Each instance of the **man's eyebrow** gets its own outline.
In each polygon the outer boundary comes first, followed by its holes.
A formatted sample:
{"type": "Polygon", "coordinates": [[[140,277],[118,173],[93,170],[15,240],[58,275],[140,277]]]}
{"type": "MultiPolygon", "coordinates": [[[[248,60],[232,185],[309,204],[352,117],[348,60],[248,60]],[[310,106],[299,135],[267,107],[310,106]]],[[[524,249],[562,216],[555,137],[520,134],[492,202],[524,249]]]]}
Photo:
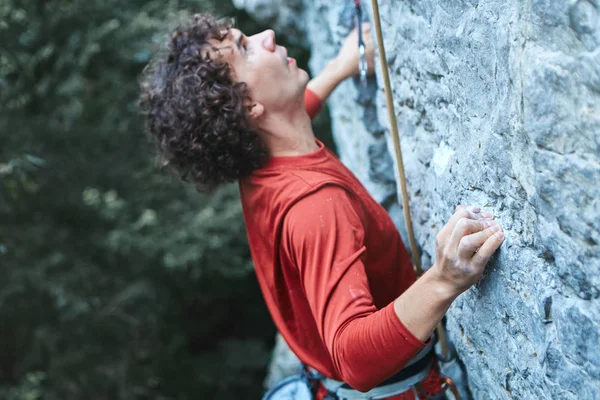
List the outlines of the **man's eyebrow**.
{"type": "MultiPolygon", "coordinates": [[[[242,53],[242,49],[241,44],[243,40],[244,34],[240,32],[238,36],[237,34],[237,39],[234,35],[230,30],[230,35],[231,35],[239,52],[242,53]]],[[[221,49],[231,48],[231,46],[226,46],[222,47],[218,47],[213,49],[218,52],[219,54],[221,49]]],[[[232,52],[233,54],[233,49],[232,52]]]]}
{"type": "Polygon", "coordinates": [[[241,53],[242,51],[241,45],[243,38],[244,35],[240,32],[235,41],[237,47],[239,52],[241,53]]]}

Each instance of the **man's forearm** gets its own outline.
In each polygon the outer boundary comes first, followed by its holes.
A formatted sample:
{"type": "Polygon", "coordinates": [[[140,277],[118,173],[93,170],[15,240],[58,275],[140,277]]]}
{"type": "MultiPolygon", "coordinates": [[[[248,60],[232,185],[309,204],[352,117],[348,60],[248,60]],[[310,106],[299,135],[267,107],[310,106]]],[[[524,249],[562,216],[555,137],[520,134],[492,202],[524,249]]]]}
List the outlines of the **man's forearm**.
{"type": "Polygon", "coordinates": [[[324,102],[341,81],[346,78],[346,72],[344,66],[336,59],[332,59],[321,72],[308,83],[307,87],[312,91],[324,102]]]}
{"type": "Polygon", "coordinates": [[[400,320],[411,333],[420,340],[424,342],[428,339],[433,331],[441,320],[453,301],[461,293],[459,293],[436,275],[433,267],[425,273],[399,297],[394,302],[394,310],[400,320]]]}

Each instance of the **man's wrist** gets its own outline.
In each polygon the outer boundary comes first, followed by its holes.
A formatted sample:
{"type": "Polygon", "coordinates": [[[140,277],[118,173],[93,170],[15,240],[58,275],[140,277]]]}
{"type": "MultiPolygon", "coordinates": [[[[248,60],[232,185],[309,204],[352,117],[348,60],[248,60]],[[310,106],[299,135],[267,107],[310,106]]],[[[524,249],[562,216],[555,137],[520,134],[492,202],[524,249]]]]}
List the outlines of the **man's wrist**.
{"type": "Polygon", "coordinates": [[[401,295],[394,302],[394,310],[399,319],[404,325],[415,337],[424,342],[428,338],[459,293],[440,275],[434,265],[401,295]]]}
{"type": "Polygon", "coordinates": [[[434,289],[434,292],[438,300],[449,303],[453,302],[462,292],[462,291],[442,276],[439,272],[439,270],[435,264],[428,270],[424,273],[421,279],[426,278],[434,289]]]}
{"type": "Polygon", "coordinates": [[[326,69],[329,70],[333,80],[338,84],[344,80],[350,77],[349,70],[348,66],[344,64],[342,60],[338,56],[329,62],[326,69]]]}

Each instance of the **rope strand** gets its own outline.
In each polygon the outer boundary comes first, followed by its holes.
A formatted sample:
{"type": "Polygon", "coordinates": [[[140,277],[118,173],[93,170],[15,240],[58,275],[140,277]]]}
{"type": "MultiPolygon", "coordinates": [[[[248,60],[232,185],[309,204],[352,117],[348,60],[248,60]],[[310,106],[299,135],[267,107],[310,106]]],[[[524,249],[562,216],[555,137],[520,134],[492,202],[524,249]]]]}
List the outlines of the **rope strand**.
{"type": "Polygon", "coordinates": [[[373,13],[373,17],[375,25],[380,59],[386,97],[388,113],[396,158],[396,163],[399,174],[402,198],[403,211],[405,219],[405,223],[409,239],[414,267],[418,277],[423,274],[420,259],[420,253],[415,241],[409,207],[409,201],[404,168],[399,134],[393,100],[386,56],[381,28],[380,22],[380,18],[377,0],[372,0],[373,13]]]}
{"type": "MultiPolygon", "coordinates": [[[[373,16],[375,26],[379,52],[379,56],[383,78],[389,119],[396,158],[397,169],[399,174],[402,198],[403,211],[412,254],[415,272],[419,277],[424,273],[420,261],[420,253],[415,240],[410,213],[408,193],[403,162],[399,131],[396,117],[385,49],[384,45],[378,4],[377,0],[372,0],[373,16]]],[[[443,360],[448,358],[448,344],[443,325],[439,322],[436,328],[441,347],[443,360]]],[[[460,400],[456,387],[450,378],[446,378],[446,388],[450,387],[457,400],[460,400]]],[[[356,5],[359,0],[355,0],[356,5]]]]}

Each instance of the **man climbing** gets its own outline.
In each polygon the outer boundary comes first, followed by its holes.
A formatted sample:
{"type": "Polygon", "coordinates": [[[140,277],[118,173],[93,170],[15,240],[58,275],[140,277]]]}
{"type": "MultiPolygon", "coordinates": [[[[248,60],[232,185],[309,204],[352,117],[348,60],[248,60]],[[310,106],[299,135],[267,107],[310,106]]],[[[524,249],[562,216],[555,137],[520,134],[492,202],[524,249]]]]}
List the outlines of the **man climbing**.
{"type": "MultiPolygon", "coordinates": [[[[310,123],[323,101],[341,81],[357,73],[356,31],[345,41],[337,57],[313,80],[288,57],[286,48],[276,44],[275,33],[270,30],[248,37],[227,23],[206,15],[196,15],[189,25],[179,27],[171,36],[167,55],[158,58],[147,68],[142,89],[142,106],[162,158],[178,172],[184,181],[194,183],[199,190],[209,190],[226,181],[238,181],[251,252],[261,290],[277,328],[302,362],[325,376],[316,396],[319,400],[339,388],[350,392],[389,393],[388,399],[413,399],[415,383],[430,396],[441,390],[437,364],[427,358],[431,334],[455,298],[478,280],[488,260],[503,241],[503,232],[490,215],[475,207],[459,206],[436,238],[436,263],[417,281],[411,262],[392,220],[348,169],[316,139],[310,123]]],[[[368,26],[362,26],[371,71],[373,67],[373,47],[368,26]]]]}

